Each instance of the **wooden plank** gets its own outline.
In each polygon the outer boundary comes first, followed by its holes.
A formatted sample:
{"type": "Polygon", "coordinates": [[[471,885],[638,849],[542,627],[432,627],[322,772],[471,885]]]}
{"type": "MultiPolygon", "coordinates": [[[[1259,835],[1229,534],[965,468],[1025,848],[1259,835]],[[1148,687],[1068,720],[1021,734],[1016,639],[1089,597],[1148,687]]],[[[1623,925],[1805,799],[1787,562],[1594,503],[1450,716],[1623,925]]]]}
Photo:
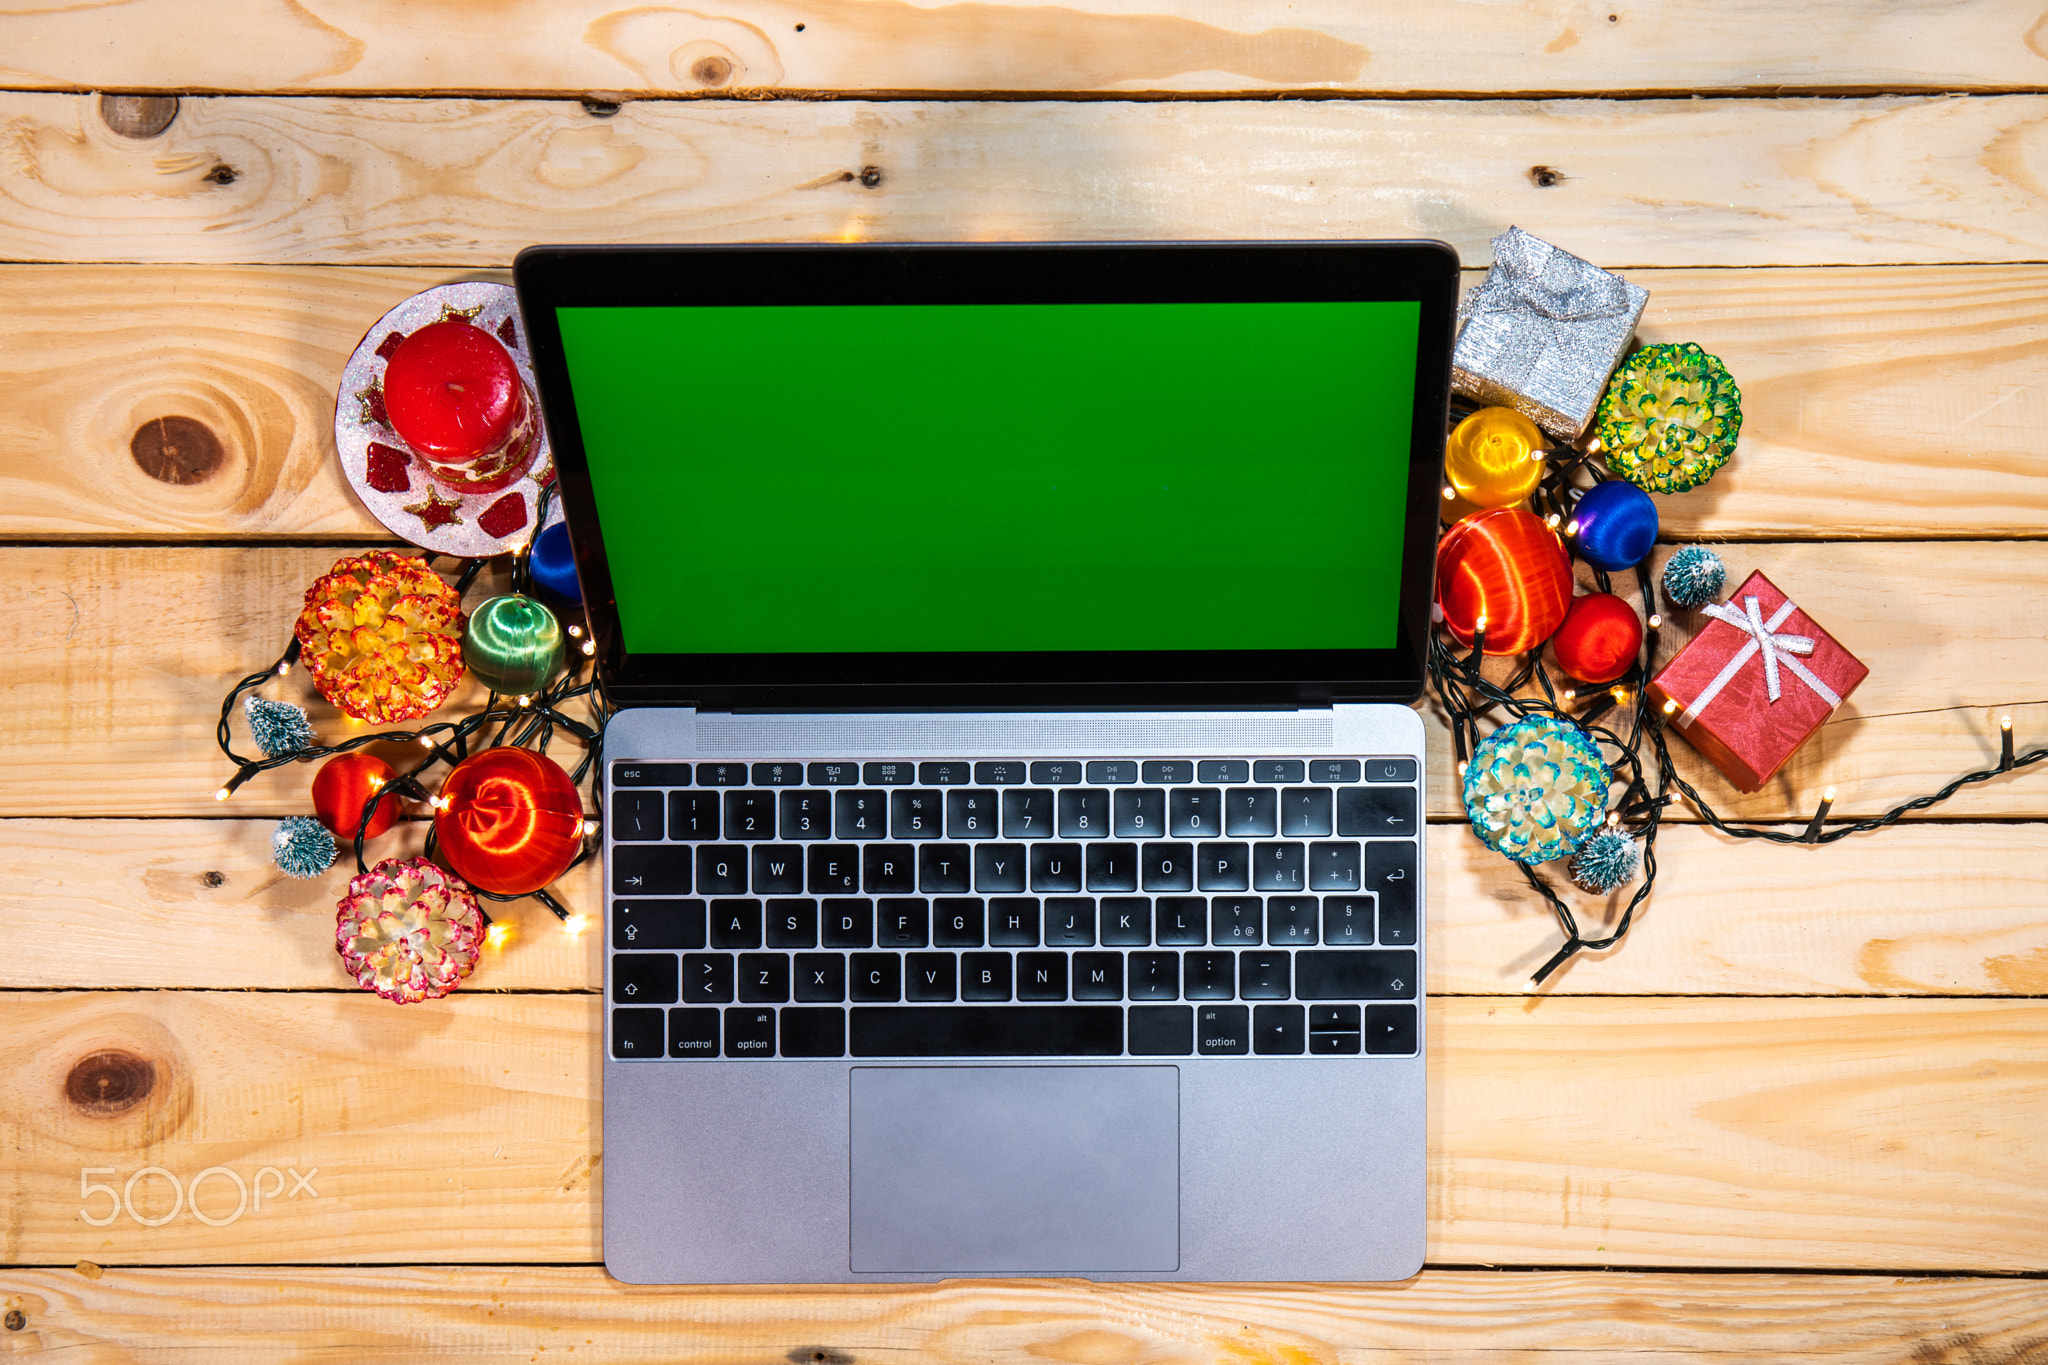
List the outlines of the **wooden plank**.
{"type": "MultiPolygon", "coordinates": [[[[2048,1263],[2048,1196],[2029,1157],[2048,1090],[2048,1003],[2025,1001],[1445,998],[1431,1003],[1432,1263],[2038,1271],[2048,1263]]],[[[397,1008],[363,993],[41,992],[0,996],[0,1136],[12,1168],[0,1258],[10,1263],[524,1262],[598,1260],[596,999],[587,995],[461,995],[437,1004],[397,1008]],[[241,1176],[253,1192],[243,1217],[227,1175],[204,1181],[198,1209],[218,1227],[174,1207],[169,1178],[150,1174],[124,1199],[139,1212],[96,1227],[112,1196],[82,1193],[84,1183],[126,1182],[148,1165],[187,1181],[217,1165],[241,1176]],[[255,1211],[253,1191],[265,1167],[287,1173],[282,1185],[255,1211]],[[320,1172],[295,1200],[287,1172],[320,1172]]]]}
{"type": "Polygon", "coordinates": [[[1795,16],[1757,1],[1705,10],[1657,0],[1611,12],[1405,0],[1364,11],[1331,0],[1234,6],[1101,0],[1056,9],[1022,4],[779,3],[744,0],[712,11],[609,3],[529,4],[486,12],[449,8],[403,17],[371,7],[310,8],[280,0],[248,0],[232,7],[235,42],[215,42],[170,0],[107,9],[75,0],[0,17],[0,82],[15,88],[154,90],[702,94],[750,91],[1598,91],[1622,89],[1957,89],[2043,85],[2043,40],[2037,8],[2019,0],[1973,0],[1905,10],[1873,0],[1814,7],[1795,16]]]}
{"type": "MultiPolygon", "coordinates": [[[[1545,986],[1548,993],[2048,995],[2048,923],[2041,915],[2041,886],[2048,881],[2048,826],[1929,823],[1833,850],[1731,843],[1699,827],[1671,826],[1659,836],[1659,889],[1621,950],[1582,958],[1545,986]]],[[[245,820],[19,820],[0,825],[0,988],[346,989],[333,949],[333,915],[353,863],[307,882],[282,878],[269,859],[270,822],[245,820]]],[[[1454,824],[1429,829],[1431,992],[1518,996],[1528,975],[1560,942],[1552,916],[1514,870],[1454,824]]],[[[464,991],[600,989],[602,931],[571,934],[534,901],[489,907],[513,933],[501,950],[488,953],[464,991]]],[[[557,896],[597,925],[603,910],[596,865],[588,863],[557,884],[557,896]]],[[[1618,908],[1611,900],[1574,895],[1588,928],[1610,922],[1618,908]]],[[[411,839],[396,832],[372,847],[371,856],[411,856],[423,831],[414,825],[411,839]]]]}
{"type": "Polygon", "coordinates": [[[16,166],[14,192],[0,202],[0,255],[37,260],[501,265],[532,241],[1437,236],[1452,242],[1471,265],[1485,262],[1488,238],[1522,221],[1606,266],[1662,266],[2011,262],[2048,258],[2043,125],[2048,96],[1956,99],[1086,103],[638,102],[600,119],[575,102],[191,98],[161,137],[143,142],[111,131],[89,95],[0,94],[16,166]]]}
{"type": "Polygon", "coordinates": [[[25,1314],[20,1349],[157,1365],[209,1352],[253,1364],[343,1355],[360,1362],[492,1361],[560,1353],[605,1365],[773,1360],[980,1362],[993,1365],[1221,1360],[1458,1365],[1541,1357],[1581,1365],[1636,1365],[1648,1356],[1671,1365],[1720,1365],[1731,1358],[1836,1365],[2024,1361],[2048,1332],[2048,1307],[2038,1280],[1828,1275],[1429,1271],[1401,1284],[1378,1286],[1198,1286],[967,1282],[896,1289],[698,1290],[627,1287],[595,1267],[111,1269],[92,1279],[72,1269],[0,1271],[0,1305],[25,1314]]]}
{"type": "MultiPolygon", "coordinates": [[[[12,454],[0,472],[0,535],[14,538],[333,535],[386,536],[345,487],[331,452],[332,384],[364,329],[400,299],[456,272],[397,268],[0,266],[1,367],[10,377],[10,402],[0,412],[0,441],[12,454]],[[219,463],[175,473],[136,461],[136,435],[166,416],[198,421],[214,437],[219,463]]],[[[1737,459],[1705,490],[1659,501],[1667,537],[2040,536],[2048,532],[2048,472],[2034,456],[2048,422],[2048,266],[1636,271],[1631,276],[1652,292],[1643,341],[1698,340],[1725,359],[1745,393],[1746,422],[1737,459]]]]}
{"type": "MultiPolygon", "coordinates": [[[[212,743],[221,697],[231,683],[281,653],[306,586],[345,552],[333,548],[83,547],[0,548],[0,699],[14,720],[9,763],[0,769],[0,815],[279,815],[305,812],[310,769],[294,764],[257,778],[222,807],[211,796],[229,772],[212,743]]],[[[1997,758],[1996,713],[2009,710],[2023,748],[2048,742],[2048,702],[2041,701],[2040,678],[2048,669],[2048,543],[1921,542],[1730,546],[1729,567],[1738,580],[1752,568],[1764,569],[1870,666],[1873,675],[1779,778],[1754,797],[1740,797],[1680,740],[1672,746],[1682,770],[1727,811],[1759,818],[1806,818],[1825,784],[1838,787],[1837,816],[1875,812],[1997,758]]],[[[2048,808],[2048,773],[2031,770],[1972,787],[1936,813],[1941,817],[2038,816],[2048,808]]],[[[352,733],[297,669],[268,690],[309,704],[321,734],[352,733]]],[[[1447,750],[1435,765],[1434,815],[1457,813],[1447,750]]],[[[468,682],[451,707],[480,696],[468,682]]],[[[479,584],[470,602],[496,589],[479,584]]]]}

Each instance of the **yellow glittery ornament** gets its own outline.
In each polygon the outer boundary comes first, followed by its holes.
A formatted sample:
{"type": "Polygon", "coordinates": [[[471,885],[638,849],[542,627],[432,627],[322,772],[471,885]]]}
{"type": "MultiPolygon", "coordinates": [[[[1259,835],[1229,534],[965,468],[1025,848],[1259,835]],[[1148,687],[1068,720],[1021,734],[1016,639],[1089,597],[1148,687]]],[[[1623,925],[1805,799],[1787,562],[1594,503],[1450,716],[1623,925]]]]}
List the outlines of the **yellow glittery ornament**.
{"type": "Polygon", "coordinates": [[[1505,407],[1486,407],[1460,421],[1448,439],[1445,455],[1446,480],[1459,499],[1478,507],[1503,507],[1521,503],[1536,489],[1544,469],[1542,454],[1550,443],[1534,423],[1520,413],[1505,407]]]}

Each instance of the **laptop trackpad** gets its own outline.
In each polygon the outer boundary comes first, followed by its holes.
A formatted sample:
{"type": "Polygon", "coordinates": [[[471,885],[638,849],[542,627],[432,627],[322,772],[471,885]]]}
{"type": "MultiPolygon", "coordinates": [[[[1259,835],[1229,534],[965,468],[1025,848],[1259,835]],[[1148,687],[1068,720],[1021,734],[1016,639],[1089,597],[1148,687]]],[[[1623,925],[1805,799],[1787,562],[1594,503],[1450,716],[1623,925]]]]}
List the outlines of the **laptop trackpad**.
{"type": "Polygon", "coordinates": [[[859,1067],[851,1072],[851,1269],[856,1272],[991,1273],[1163,1272],[1178,1269],[1179,1153],[1178,1070],[1173,1066],[859,1067]]]}

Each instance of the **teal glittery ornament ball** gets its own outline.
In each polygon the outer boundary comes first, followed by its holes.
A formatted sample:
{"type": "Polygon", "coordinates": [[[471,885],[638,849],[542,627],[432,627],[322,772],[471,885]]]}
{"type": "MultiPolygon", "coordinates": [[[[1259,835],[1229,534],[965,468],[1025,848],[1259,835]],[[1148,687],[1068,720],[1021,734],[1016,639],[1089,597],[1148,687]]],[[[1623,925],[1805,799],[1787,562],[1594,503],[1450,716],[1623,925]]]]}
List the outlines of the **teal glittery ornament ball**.
{"type": "Polygon", "coordinates": [[[253,741],[266,757],[274,758],[312,747],[318,740],[305,711],[297,705],[264,699],[252,695],[245,700],[245,712],[253,741]]]}
{"type": "Polygon", "coordinates": [[[464,663],[480,681],[497,693],[526,695],[538,692],[561,663],[564,652],[564,635],[558,620],[544,604],[523,595],[511,594],[489,599],[470,614],[463,644],[464,663]]]}
{"type": "Polygon", "coordinates": [[[1604,823],[1611,774],[1592,739],[1576,725],[1546,715],[1531,715],[1497,730],[1478,745],[1466,769],[1463,796],[1468,818],[1480,839],[1492,850],[1523,863],[1542,863],[1570,854],[1604,823]]]}
{"type": "Polygon", "coordinates": [[[338,854],[336,841],[332,833],[316,819],[306,816],[290,816],[280,821],[273,832],[273,853],[276,864],[286,875],[298,879],[308,879],[318,876],[332,866],[338,854]]]}
{"type": "Polygon", "coordinates": [[[1635,840],[1620,829],[1609,828],[1593,833],[1579,848],[1572,858],[1569,867],[1572,879],[1588,891],[1600,894],[1610,892],[1634,879],[1641,865],[1640,851],[1635,840]]]}
{"type": "Polygon", "coordinates": [[[1717,600],[1725,583],[1725,565],[1715,553],[1703,546],[1691,545],[1676,550],[1666,562],[1662,577],[1665,594],[1674,605],[1695,609],[1717,600]]]}

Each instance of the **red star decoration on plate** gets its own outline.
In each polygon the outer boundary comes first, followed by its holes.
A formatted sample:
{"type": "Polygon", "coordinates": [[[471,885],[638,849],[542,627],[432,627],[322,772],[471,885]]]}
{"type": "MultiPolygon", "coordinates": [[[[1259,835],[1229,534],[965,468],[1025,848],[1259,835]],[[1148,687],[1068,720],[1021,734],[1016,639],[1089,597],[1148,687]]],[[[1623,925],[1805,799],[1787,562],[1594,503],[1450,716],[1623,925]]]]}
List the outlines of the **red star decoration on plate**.
{"type": "Polygon", "coordinates": [[[443,526],[463,524],[459,511],[462,505],[459,499],[442,499],[431,485],[427,490],[427,496],[422,502],[404,506],[402,510],[418,518],[426,530],[433,530],[443,526]]]}

